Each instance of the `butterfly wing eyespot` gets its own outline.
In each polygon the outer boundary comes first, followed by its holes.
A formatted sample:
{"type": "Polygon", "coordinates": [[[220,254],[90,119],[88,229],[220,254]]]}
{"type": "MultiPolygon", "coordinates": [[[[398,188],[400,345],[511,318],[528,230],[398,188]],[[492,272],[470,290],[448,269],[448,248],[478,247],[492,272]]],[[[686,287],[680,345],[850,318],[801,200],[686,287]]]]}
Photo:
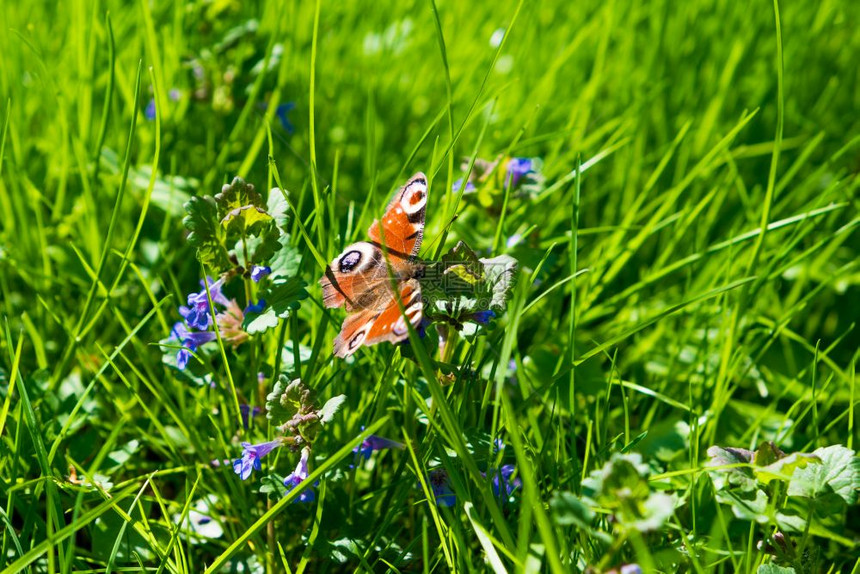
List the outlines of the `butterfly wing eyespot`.
{"type": "Polygon", "coordinates": [[[371,240],[387,247],[389,254],[401,259],[417,256],[422,241],[425,222],[425,212],[428,189],[426,176],[419,172],[410,179],[394,196],[381,220],[375,221],[368,231],[371,240]]]}
{"type": "Polygon", "coordinates": [[[365,341],[367,334],[376,315],[374,311],[370,309],[366,309],[348,316],[344,321],[341,331],[335,339],[333,350],[334,355],[339,357],[344,358],[354,353],[361,345],[365,341]]]}
{"type": "Polygon", "coordinates": [[[338,263],[339,271],[342,273],[350,273],[360,261],[362,257],[362,253],[357,250],[347,252],[344,256],[342,256],[338,263]]]}
{"type": "Polygon", "coordinates": [[[363,272],[380,263],[380,253],[379,248],[368,242],[360,242],[349,246],[332,263],[331,267],[335,269],[342,274],[355,274],[363,272]]]}
{"type": "Polygon", "coordinates": [[[407,319],[416,329],[423,316],[423,302],[418,281],[413,279],[402,284],[399,295],[404,307],[405,314],[401,314],[397,301],[391,293],[379,309],[365,309],[348,316],[344,322],[343,327],[334,344],[334,355],[343,358],[354,353],[362,346],[371,346],[383,341],[397,343],[408,339],[407,319]]]}
{"type": "Polygon", "coordinates": [[[426,178],[421,174],[416,174],[407,184],[400,195],[399,204],[409,217],[410,222],[416,223],[412,220],[418,214],[423,225],[424,217],[424,210],[426,205],[427,193],[427,189],[426,178]]]}
{"type": "Polygon", "coordinates": [[[353,336],[348,343],[348,351],[353,352],[359,347],[366,337],[368,329],[364,328],[353,336]]]}
{"type": "Polygon", "coordinates": [[[323,293],[323,302],[326,307],[331,308],[346,306],[347,310],[352,310],[357,307],[363,307],[356,302],[367,298],[367,293],[373,291],[380,282],[387,274],[382,264],[382,253],[378,247],[368,242],[359,242],[349,246],[330,263],[320,281],[323,293]]]}

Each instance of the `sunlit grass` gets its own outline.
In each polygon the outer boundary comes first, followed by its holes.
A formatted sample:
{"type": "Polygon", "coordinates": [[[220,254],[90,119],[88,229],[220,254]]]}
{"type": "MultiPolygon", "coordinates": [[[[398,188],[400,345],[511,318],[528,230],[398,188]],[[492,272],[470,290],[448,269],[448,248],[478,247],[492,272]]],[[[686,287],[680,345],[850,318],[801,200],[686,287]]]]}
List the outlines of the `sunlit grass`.
{"type": "MultiPolygon", "coordinates": [[[[785,528],[775,513],[789,510],[784,483],[775,478],[758,523],[719,498],[707,452],[712,445],[753,449],[770,440],[787,454],[855,443],[857,334],[860,117],[857,112],[860,9],[852,3],[614,2],[579,3],[131,3],[4,4],[0,42],[0,315],[0,474],[3,568],[67,572],[120,570],[329,571],[609,571],[634,562],[647,571],[753,571],[765,563],[818,571],[857,569],[856,488],[853,505],[787,534],[795,562],[766,549],[785,528]],[[456,338],[441,356],[432,345],[368,347],[345,361],[330,355],[344,312],[323,308],[318,281],[326,264],[380,217],[393,191],[417,170],[427,173],[430,187],[422,258],[435,259],[462,240],[483,257],[507,254],[519,261],[505,311],[475,338],[456,338]],[[186,237],[184,204],[192,195],[213,195],[235,177],[289,191],[289,233],[309,295],[294,314],[236,351],[219,340],[184,372],[167,363],[177,351],[160,346],[205,273],[186,237]],[[313,505],[265,488],[271,472],[281,479],[297,465],[298,452],[276,449],[246,482],[232,471],[243,441],[259,443],[279,434],[263,415],[242,429],[238,405],[264,406],[274,372],[303,380],[322,402],[343,393],[347,402],[312,445],[313,505]],[[641,454],[645,495],[671,493],[676,506],[656,529],[634,528],[588,478],[622,454],[641,454]],[[464,172],[501,155],[542,158],[543,185],[535,194],[464,195],[450,190],[464,172]],[[357,465],[351,449],[371,432],[404,443],[357,465]],[[489,470],[513,463],[521,483],[509,501],[497,496],[489,470]],[[429,498],[428,470],[443,468],[457,503],[448,508],[429,498]],[[193,516],[203,498],[221,532],[201,538],[193,516]]],[[[240,299],[258,288],[246,280],[240,299]]]]}

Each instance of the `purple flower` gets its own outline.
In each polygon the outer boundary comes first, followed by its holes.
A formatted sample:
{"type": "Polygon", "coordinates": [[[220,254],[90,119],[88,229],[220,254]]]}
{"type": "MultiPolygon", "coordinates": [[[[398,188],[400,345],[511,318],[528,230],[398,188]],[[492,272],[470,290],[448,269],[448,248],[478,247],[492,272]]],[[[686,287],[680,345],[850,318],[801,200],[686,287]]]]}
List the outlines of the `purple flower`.
{"type": "MultiPolygon", "coordinates": [[[[452,188],[452,192],[458,192],[461,188],[463,184],[463,178],[460,178],[453,183],[452,188]]],[[[475,185],[471,181],[467,181],[464,193],[470,193],[475,191],[476,189],[475,185]]]]}
{"type": "Polygon", "coordinates": [[[642,574],[643,570],[638,564],[635,563],[631,564],[626,564],[622,566],[620,570],[620,574],[642,574]]]}
{"type": "MultiPolygon", "coordinates": [[[[308,464],[308,460],[310,452],[310,448],[304,447],[302,451],[300,459],[294,471],[284,479],[284,486],[287,487],[287,491],[290,492],[306,479],[309,475],[308,464]]],[[[315,500],[315,494],[309,487],[301,492],[294,502],[311,502],[315,500]]]]}
{"type": "Polygon", "coordinates": [[[181,97],[181,93],[179,89],[174,88],[169,91],[168,95],[170,100],[173,101],[179,101],[181,97]]]}
{"type": "Polygon", "coordinates": [[[504,488],[504,493],[503,498],[508,498],[518,489],[522,487],[522,480],[518,477],[512,480],[511,477],[517,469],[513,464],[502,465],[501,469],[489,471],[492,478],[494,495],[498,496],[502,496],[502,488],[504,488]]]}
{"type": "Polygon", "coordinates": [[[253,408],[246,404],[239,405],[240,414],[242,418],[244,428],[247,429],[249,428],[249,423],[251,418],[258,415],[261,411],[260,407],[255,406],[253,408]]]}
{"type": "Polygon", "coordinates": [[[234,461],[233,464],[234,472],[245,480],[252,474],[253,470],[260,470],[261,466],[260,459],[267,455],[268,453],[284,444],[281,438],[255,445],[245,442],[241,443],[243,448],[242,458],[234,461]]]}
{"type": "Polygon", "coordinates": [[[289,134],[294,133],[294,127],[288,117],[288,112],[295,108],[295,102],[287,102],[279,105],[276,109],[276,115],[283,129],[289,134]]]}
{"type": "Polygon", "coordinates": [[[505,181],[506,188],[509,180],[511,187],[516,187],[522,177],[534,171],[532,158],[511,158],[507,165],[505,181]]]}
{"type": "Polygon", "coordinates": [[[444,469],[439,468],[432,471],[428,475],[430,486],[438,506],[452,507],[456,502],[456,497],[450,486],[448,474],[444,469]]]}
{"type": "Polygon", "coordinates": [[[244,309],[243,313],[246,315],[250,313],[256,313],[258,314],[262,312],[266,305],[266,301],[260,298],[256,304],[250,304],[244,309]]]}
{"type": "Polygon", "coordinates": [[[176,360],[177,366],[180,370],[184,370],[189,362],[192,355],[192,352],[187,349],[183,348],[177,352],[176,360]]]}
{"type": "Polygon", "coordinates": [[[506,446],[504,442],[501,438],[496,438],[493,442],[494,447],[493,452],[496,453],[503,451],[506,447],[506,446]]]}
{"type": "MultiPolygon", "coordinates": [[[[179,311],[189,326],[205,332],[209,327],[211,323],[211,314],[209,308],[207,295],[205,287],[199,292],[189,294],[187,298],[188,307],[180,306],[179,311]]],[[[228,306],[229,302],[221,291],[223,284],[223,278],[213,283],[211,278],[207,277],[211,297],[213,302],[224,306],[228,306]]]]}
{"type": "Polygon", "coordinates": [[[156,106],[155,99],[151,98],[147,105],[145,109],[144,114],[147,120],[154,120],[156,116],[156,106]]]}
{"type": "Polygon", "coordinates": [[[490,321],[492,319],[496,317],[495,311],[490,310],[484,310],[472,314],[470,319],[475,322],[483,325],[487,325],[490,321]]]}
{"type": "Polygon", "coordinates": [[[366,460],[369,459],[373,451],[387,449],[396,448],[400,449],[405,448],[403,444],[399,442],[374,435],[370,435],[358,446],[354,448],[353,452],[357,454],[357,457],[362,457],[366,460]]]}
{"type": "Polygon", "coordinates": [[[178,342],[182,344],[183,348],[178,351],[176,359],[178,368],[183,371],[187,366],[192,354],[199,346],[216,339],[215,333],[208,331],[190,331],[183,322],[176,322],[172,328],[169,340],[178,342]]]}
{"type": "Polygon", "coordinates": [[[262,266],[256,265],[252,268],[251,275],[251,279],[255,282],[259,282],[263,278],[271,273],[271,267],[267,266],[262,266]]]}

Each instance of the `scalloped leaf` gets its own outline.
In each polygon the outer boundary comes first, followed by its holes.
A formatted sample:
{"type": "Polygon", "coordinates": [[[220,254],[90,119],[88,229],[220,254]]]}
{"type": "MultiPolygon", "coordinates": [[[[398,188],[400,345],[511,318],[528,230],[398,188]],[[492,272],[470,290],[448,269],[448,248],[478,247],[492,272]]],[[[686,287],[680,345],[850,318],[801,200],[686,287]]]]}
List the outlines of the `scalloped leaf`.
{"type": "Polygon", "coordinates": [[[852,450],[840,445],[817,448],[812,454],[820,460],[820,464],[814,464],[795,470],[791,478],[788,489],[788,495],[812,498],[824,497],[829,494],[836,494],[848,505],[856,503],[858,499],[858,490],[860,490],[860,460],[852,450]]]}
{"type": "Polygon", "coordinates": [[[796,470],[805,468],[810,464],[821,464],[821,459],[814,454],[800,453],[793,453],[778,460],[764,467],[753,469],[757,479],[761,483],[766,484],[773,480],[790,480],[796,470]]]}
{"type": "Polygon", "coordinates": [[[460,242],[437,262],[426,267],[421,282],[426,314],[429,318],[440,317],[448,318],[457,323],[473,320],[474,314],[489,311],[500,312],[504,309],[508,295],[513,284],[513,278],[517,263],[512,257],[504,255],[489,259],[480,259],[464,242],[460,242]]]}
{"type": "Polygon", "coordinates": [[[258,234],[248,237],[244,240],[237,241],[233,251],[241,265],[246,269],[250,269],[254,265],[260,265],[265,264],[284,246],[281,242],[281,230],[272,221],[264,225],[258,230],[258,234]],[[248,254],[247,261],[245,257],[246,249],[248,254]]]}
{"type": "Polygon", "coordinates": [[[324,424],[330,422],[338,411],[344,404],[347,398],[346,395],[338,395],[328,400],[319,411],[320,422],[324,424]]]}
{"type": "Polygon", "coordinates": [[[261,478],[259,491],[267,496],[268,499],[273,500],[280,500],[287,492],[287,490],[283,483],[284,477],[276,473],[271,473],[261,478]]]}
{"type": "MultiPolygon", "coordinates": [[[[736,468],[719,468],[709,473],[716,489],[721,490],[736,487],[745,492],[755,490],[756,482],[752,469],[748,467],[738,467],[736,468]]],[[[738,464],[751,464],[755,454],[751,450],[729,447],[720,447],[715,445],[710,447],[707,452],[709,459],[707,467],[721,467],[738,464]]]]}
{"type": "Polygon", "coordinates": [[[287,280],[298,275],[299,273],[301,261],[301,255],[297,249],[291,245],[291,237],[287,234],[282,234],[278,239],[280,246],[268,263],[272,271],[269,277],[269,281],[287,280]]]}
{"type": "Polygon", "coordinates": [[[289,223],[289,205],[285,195],[288,195],[288,192],[279,188],[272,188],[269,193],[267,204],[267,210],[269,214],[274,220],[276,225],[284,231],[289,223]]]}
{"type": "Polygon", "coordinates": [[[276,425],[280,425],[289,420],[300,411],[302,404],[302,393],[303,389],[299,379],[289,381],[286,376],[280,375],[273,388],[272,392],[267,395],[266,402],[267,419],[273,421],[276,425]]]}
{"type": "Polygon", "coordinates": [[[250,312],[246,313],[242,325],[243,330],[252,335],[264,332],[269,329],[277,327],[279,320],[277,315],[267,307],[261,313],[250,312]]]}
{"type": "Polygon", "coordinates": [[[262,332],[277,325],[279,319],[288,318],[293,311],[298,309],[300,301],[308,296],[305,282],[297,277],[293,277],[287,280],[277,279],[269,282],[265,289],[261,290],[260,297],[266,301],[266,307],[259,313],[247,313],[243,322],[243,327],[248,333],[253,334],[262,332]]]}
{"type": "Polygon", "coordinates": [[[228,253],[219,236],[217,220],[217,208],[214,198],[195,196],[183,205],[187,215],[183,219],[183,225],[190,232],[187,239],[188,243],[196,248],[197,259],[203,264],[212,268],[217,274],[231,267],[228,253]]]}
{"type": "Polygon", "coordinates": [[[221,192],[215,195],[215,201],[221,226],[227,229],[228,233],[251,233],[261,225],[272,220],[266,209],[266,205],[261,195],[255,190],[254,186],[239,177],[235,177],[232,183],[223,185],[221,192]]]}
{"type": "Polygon", "coordinates": [[[648,477],[650,473],[649,467],[638,453],[621,454],[615,452],[608,462],[600,469],[593,471],[582,483],[583,498],[592,505],[608,509],[612,512],[619,526],[624,529],[643,532],[657,530],[673,515],[676,503],[675,496],[660,492],[652,492],[648,477]]]}

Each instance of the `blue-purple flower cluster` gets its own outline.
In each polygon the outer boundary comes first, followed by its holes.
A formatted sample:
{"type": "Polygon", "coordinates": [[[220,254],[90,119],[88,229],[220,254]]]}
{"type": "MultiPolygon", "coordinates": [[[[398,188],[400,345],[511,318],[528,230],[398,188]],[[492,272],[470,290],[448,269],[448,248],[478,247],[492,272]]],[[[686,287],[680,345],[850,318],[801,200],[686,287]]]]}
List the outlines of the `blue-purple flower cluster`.
{"type": "MultiPolygon", "coordinates": [[[[290,443],[290,439],[283,437],[257,444],[241,443],[243,450],[241,458],[237,459],[232,463],[234,472],[243,480],[248,479],[255,470],[261,470],[261,459],[276,449],[290,443]]],[[[373,451],[405,447],[402,443],[374,435],[370,435],[358,446],[353,451],[357,458],[369,459],[373,451]]],[[[309,477],[309,461],[311,449],[306,446],[302,449],[300,459],[294,471],[282,481],[289,493],[309,477]]],[[[312,488],[307,488],[296,498],[296,502],[311,502],[315,500],[315,494],[312,488]]]]}
{"type": "MultiPolygon", "coordinates": [[[[286,444],[285,438],[280,438],[255,445],[246,442],[242,443],[243,450],[242,457],[233,462],[234,472],[244,480],[248,479],[255,470],[261,470],[261,459],[274,450],[286,444]]],[[[287,492],[291,491],[308,478],[309,472],[308,464],[310,452],[310,448],[304,447],[301,453],[300,459],[294,471],[284,479],[283,484],[287,488],[287,492]]],[[[301,493],[295,501],[300,502],[311,502],[316,498],[312,489],[308,488],[301,493]]]]}
{"type": "Polygon", "coordinates": [[[233,466],[234,472],[244,480],[248,479],[254,470],[261,470],[261,459],[274,450],[286,444],[282,438],[279,438],[274,440],[254,445],[247,442],[242,443],[243,450],[242,457],[233,462],[233,466]]]}
{"type": "Polygon", "coordinates": [[[526,175],[535,172],[535,163],[533,159],[529,158],[520,158],[514,157],[509,160],[506,167],[505,180],[505,187],[516,188],[526,175]]]}
{"type": "MultiPolygon", "coordinates": [[[[187,305],[180,306],[178,310],[184,321],[175,322],[167,341],[180,344],[182,348],[176,353],[176,365],[181,370],[185,370],[193,353],[201,346],[216,339],[216,334],[212,328],[213,324],[217,325],[224,341],[236,346],[247,340],[248,334],[241,328],[245,314],[251,312],[260,313],[267,303],[261,299],[255,304],[250,304],[242,311],[235,300],[228,299],[223,293],[224,278],[213,281],[211,277],[206,277],[209,293],[201,280],[202,289],[187,296],[187,305]],[[215,308],[210,307],[210,296],[215,308]]],[[[271,268],[258,266],[251,271],[252,277],[256,274],[258,281],[270,273],[271,268]]]]}

